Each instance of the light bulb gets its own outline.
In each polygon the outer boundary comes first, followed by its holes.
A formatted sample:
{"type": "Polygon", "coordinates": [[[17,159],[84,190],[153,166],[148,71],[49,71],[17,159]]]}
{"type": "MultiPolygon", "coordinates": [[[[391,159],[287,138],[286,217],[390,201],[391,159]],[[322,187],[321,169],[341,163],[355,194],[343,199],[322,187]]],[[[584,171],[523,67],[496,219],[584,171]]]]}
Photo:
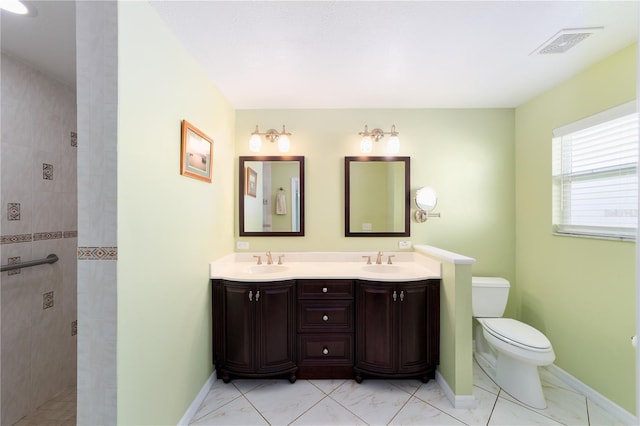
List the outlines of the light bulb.
{"type": "Polygon", "coordinates": [[[362,153],[371,153],[372,151],[373,143],[371,137],[367,135],[362,138],[360,145],[360,149],[362,153]]]}
{"type": "Polygon", "coordinates": [[[387,143],[387,152],[391,154],[395,154],[399,152],[400,150],[400,143],[399,139],[397,135],[391,135],[387,143]]]}
{"type": "Polygon", "coordinates": [[[290,141],[287,135],[280,135],[278,139],[278,148],[280,152],[288,152],[290,148],[290,141]]]}
{"type": "Polygon", "coordinates": [[[0,9],[6,10],[16,14],[25,15],[29,13],[29,10],[22,1],[16,0],[0,0],[0,9]]]}
{"type": "Polygon", "coordinates": [[[252,134],[252,135],[249,142],[249,147],[250,151],[255,152],[259,152],[261,148],[262,143],[262,139],[260,135],[256,134],[252,134]]]}

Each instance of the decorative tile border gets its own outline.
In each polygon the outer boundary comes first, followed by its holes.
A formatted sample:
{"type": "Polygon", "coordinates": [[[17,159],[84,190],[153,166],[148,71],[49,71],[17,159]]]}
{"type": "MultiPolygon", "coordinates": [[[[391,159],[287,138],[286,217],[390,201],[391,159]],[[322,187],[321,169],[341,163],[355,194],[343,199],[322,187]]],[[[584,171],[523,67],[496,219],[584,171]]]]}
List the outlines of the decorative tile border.
{"type": "Polygon", "coordinates": [[[12,235],[0,236],[0,244],[22,243],[27,242],[31,242],[33,238],[31,234],[19,234],[17,235],[12,235]]]}
{"type": "Polygon", "coordinates": [[[20,243],[55,239],[68,238],[77,238],[78,234],[77,230],[70,231],[60,231],[44,232],[29,234],[7,235],[0,236],[0,244],[5,244],[20,243]]]}
{"type": "Polygon", "coordinates": [[[57,232],[48,232],[34,233],[33,235],[33,239],[34,241],[38,241],[56,239],[61,239],[63,235],[64,234],[60,231],[55,231],[57,232]]]}
{"type": "Polygon", "coordinates": [[[117,260],[117,247],[78,247],[77,253],[78,257],[78,260],[117,260]]]}

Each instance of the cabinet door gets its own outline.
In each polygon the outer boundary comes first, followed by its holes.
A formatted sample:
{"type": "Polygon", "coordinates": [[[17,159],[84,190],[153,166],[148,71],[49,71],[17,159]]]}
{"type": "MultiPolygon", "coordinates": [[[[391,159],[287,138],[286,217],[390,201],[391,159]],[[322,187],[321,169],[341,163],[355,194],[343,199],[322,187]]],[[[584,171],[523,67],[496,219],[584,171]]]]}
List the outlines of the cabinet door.
{"type": "Polygon", "coordinates": [[[426,370],[428,365],[428,329],[427,286],[424,282],[420,284],[404,284],[398,287],[398,332],[399,345],[398,356],[398,373],[407,374],[426,370]]]}
{"type": "Polygon", "coordinates": [[[225,319],[224,336],[225,347],[224,362],[228,369],[237,372],[244,372],[251,373],[255,370],[254,361],[255,323],[254,319],[255,315],[254,302],[248,299],[250,291],[253,299],[255,292],[253,286],[234,283],[229,285],[224,285],[224,293],[225,301],[223,314],[225,319]]]}
{"type": "Polygon", "coordinates": [[[295,349],[296,345],[295,336],[295,330],[296,324],[294,303],[295,291],[294,282],[275,282],[267,284],[257,285],[256,290],[260,293],[256,293],[257,300],[255,300],[257,337],[258,342],[257,373],[268,373],[287,369],[295,367],[295,349]]]}
{"type": "Polygon", "coordinates": [[[395,286],[381,283],[370,284],[359,280],[357,287],[356,306],[357,327],[356,332],[356,367],[374,372],[385,373],[394,373],[394,348],[394,330],[396,326],[394,319],[395,303],[392,296],[395,286]]]}

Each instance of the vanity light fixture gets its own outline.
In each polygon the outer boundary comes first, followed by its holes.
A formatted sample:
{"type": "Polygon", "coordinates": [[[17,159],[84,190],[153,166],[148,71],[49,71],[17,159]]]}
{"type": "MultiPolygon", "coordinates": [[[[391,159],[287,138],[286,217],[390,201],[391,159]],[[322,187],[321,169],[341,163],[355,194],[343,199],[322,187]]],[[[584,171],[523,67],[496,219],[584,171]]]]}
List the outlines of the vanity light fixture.
{"type": "Polygon", "coordinates": [[[258,125],[256,125],[255,131],[251,135],[249,143],[249,149],[253,152],[259,152],[262,145],[262,140],[261,136],[264,136],[269,142],[273,143],[277,141],[279,152],[288,152],[290,148],[290,142],[289,137],[292,133],[286,132],[284,124],[281,133],[274,129],[270,129],[263,133],[259,132],[258,125]]]}
{"type": "Polygon", "coordinates": [[[362,153],[371,153],[373,148],[373,142],[377,142],[386,135],[390,135],[389,139],[387,142],[387,153],[392,154],[398,153],[400,149],[400,142],[398,137],[398,133],[395,129],[395,125],[392,125],[390,132],[386,132],[379,128],[375,128],[371,131],[368,131],[368,127],[366,124],[363,132],[357,133],[363,137],[360,143],[360,149],[362,153]]]}
{"type": "Polygon", "coordinates": [[[437,195],[434,189],[428,186],[424,187],[419,189],[416,192],[414,200],[416,205],[418,209],[415,213],[415,218],[417,222],[422,223],[426,221],[428,217],[440,217],[440,213],[430,213],[436,207],[437,201],[437,195]]]}

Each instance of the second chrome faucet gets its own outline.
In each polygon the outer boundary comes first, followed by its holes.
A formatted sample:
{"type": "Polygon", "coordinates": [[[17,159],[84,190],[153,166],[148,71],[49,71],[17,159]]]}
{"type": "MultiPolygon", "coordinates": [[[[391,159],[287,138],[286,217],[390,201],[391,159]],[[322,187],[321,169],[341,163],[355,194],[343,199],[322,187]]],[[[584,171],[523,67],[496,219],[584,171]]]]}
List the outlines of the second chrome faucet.
{"type": "MultiPolygon", "coordinates": [[[[375,264],[382,264],[383,251],[379,251],[376,255],[376,259],[375,264]]],[[[371,257],[373,256],[367,255],[361,257],[367,259],[367,264],[371,264],[371,257]]],[[[396,255],[388,255],[387,264],[392,264],[392,258],[396,255]]]]}

